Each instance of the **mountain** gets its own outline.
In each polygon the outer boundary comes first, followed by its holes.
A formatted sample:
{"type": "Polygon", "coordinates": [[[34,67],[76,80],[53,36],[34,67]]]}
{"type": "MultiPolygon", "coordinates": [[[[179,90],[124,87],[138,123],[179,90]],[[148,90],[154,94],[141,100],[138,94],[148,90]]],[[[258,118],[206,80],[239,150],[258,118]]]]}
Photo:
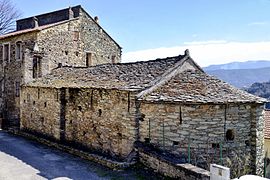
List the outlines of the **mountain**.
{"type": "Polygon", "coordinates": [[[267,67],[270,67],[270,61],[264,60],[257,60],[259,61],[254,61],[238,62],[233,62],[224,64],[216,65],[211,65],[204,68],[204,70],[208,71],[213,70],[221,70],[238,69],[255,69],[267,67]]]}
{"type": "Polygon", "coordinates": [[[258,82],[254,83],[249,87],[245,89],[248,92],[255,95],[265,98],[270,99],[270,81],[267,82],[259,83],[258,82]]]}
{"type": "Polygon", "coordinates": [[[270,80],[270,67],[266,67],[268,68],[250,69],[240,69],[220,70],[206,70],[207,73],[211,75],[215,76],[220,79],[239,88],[246,87],[250,86],[251,85],[256,82],[265,82],[270,80]]]}
{"type": "Polygon", "coordinates": [[[264,60],[259,60],[257,61],[235,62],[225,64],[217,65],[212,65],[203,68],[207,73],[214,76],[239,88],[248,87],[252,85],[253,83],[258,82],[266,82],[270,80],[270,61],[264,60]]]}
{"type": "MultiPolygon", "coordinates": [[[[249,93],[268,99],[270,101],[270,81],[266,82],[260,83],[257,83],[259,82],[253,83],[250,87],[243,89],[249,93]]],[[[266,109],[270,109],[270,102],[268,102],[267,102],[265,106],[266,109]]]]}

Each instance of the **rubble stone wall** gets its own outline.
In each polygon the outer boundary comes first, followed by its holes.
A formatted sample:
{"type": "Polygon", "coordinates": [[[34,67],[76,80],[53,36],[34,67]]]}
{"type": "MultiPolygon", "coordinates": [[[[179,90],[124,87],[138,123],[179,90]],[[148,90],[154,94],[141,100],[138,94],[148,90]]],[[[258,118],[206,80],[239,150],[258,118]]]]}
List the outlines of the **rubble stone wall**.
{"type": "Polygon", "coordinates": [[[60,104],[59,89],[49,88],[38,88],[26,87],[28,88],[23,87],[21,95],[21,111],[20,116],[21,120],[20,125],[21,123],[21,129],[24,130],[44,135],[44,136],[59,140],[60,140],[60,122],[59,118],[60,114],[60,104]]]}
{"type": "Polygon", "coordinates": [[[90,149],[98,151],[122,159],[126,158],[132,151],[136,136],[135,119],[135,102],[134,97],[128,92],[124,91],[97,89],[86,89],[72,88],[60,89],[25,87],[22,92],[21,101],[21,128],[47,136],[52,137],[55,139],[81,145],[90,149]],[[61,126],[61,121],[65,124],[61,126]],[[43,106],[46,101],[46,107],[43,106]],[[63,133],[63,137],[61,137],[61,133],[63,133]]]}
{"type": "Polygon", "coordinates": [[[102,64],[107,63],[119,63],[121,60],[121,47],[103,30],[93,19],[88,17],[88,15],[84,12],[82,12],[81,18],[81,35],[83,50],[83,59],[86,59],[86,53],[91,53],[92,55],[92,65],[102,64]]]}
{"type": "Polygon", "coordinates": [[[36,40],[36,34],[34,31],[33,33],[29,33],[25,35],[22,35],[8,38],[0,41],[1,45],[7,44],[11,45],[10,46],[9,56],[10,55],[9,61],[3,59],[3,46],[0,46],[0,95],[1,103],[0,107],[1,111],[1,115],[4,119],[3,124],[12,126],[13,125],[19,125],[19,106],[20,104],[19,93],[16,93],[16,84],[20,86],[24,81],[23,76],[24,78],[24,73],[25,63],[27,59],[28,53],[27,49],[33,49],[35,38],[36,40]],[[16,58],[16,43],[21,43],[21,51],[22,55],[20,59],[16,58]]]}
{"type": "MultiPolygon", "coordinates": [[[[256,174],[261,174],[263,154],[263,115],[263,105],[258,105],[252,106],[248,104],[213,105],[190,105],[162,104],[142,103],[140,109],[140,113],[142,113],[143,121],[140,121],[140,141],[147,141],[161,148],[176,154],[180,154],[184,149],[180,147],[188,147],[189,139],[191,148],[196,152],[203,154],[200,150],[216,148],[219,153],[219,143],[222,142],[225,149],[231,147],[232,151],[237,157],[230,159],[230,157],[226,157],[227,154],[223,153],[223,163],[231,168],[233,176],[241,175],[245,173],[252,172],[256,169],[256,174]],[[233,163],[233,159],[241,162],[242,169],[238,170],[240,166],[234,169],[234,165],[238,165],[233,163]],[[229,132],[233,132],[234,140],[228,140],[227,137],[229,132]],[[256,127],[256,131],[253,127],[256,127]],[[238,172],[233,172],[235,170],[238,172]]],[[[219,155],[218,157],[212,161],[218,161],[213,163],[220,163],[219,155]]]]}
{"type": "Polygon", "coordinates": [[[113,156],[118,156],[124,158],[128,156],[133,149],[133,144],[135,140],[135,111],[134,96],[124,91],[97,89],[78,89],[68,88],[66,95],[67,104],[66,107],[66,135],[65,137],[67,141],[75,142],[85,146],[113,156]]]}

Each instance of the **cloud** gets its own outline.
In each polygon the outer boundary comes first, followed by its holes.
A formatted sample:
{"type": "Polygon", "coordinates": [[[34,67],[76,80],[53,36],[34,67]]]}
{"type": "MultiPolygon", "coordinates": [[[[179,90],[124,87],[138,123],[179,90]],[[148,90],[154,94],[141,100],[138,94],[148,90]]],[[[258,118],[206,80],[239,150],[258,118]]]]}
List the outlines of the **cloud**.
{"type": "Polygon", "coordinates": [[[262,21],[260,22],[252,22],[247,25],[250,26],[262,26],[270,24],[268,23],[270,22],[262,21]]]}
{"type": "Polygon", "coordinates": [[[154,49],[148,49],[139,51],[123,53],[122,62],[129,62],[151,60],[151,59],[162,58],[173,56],[176,56],[180,54],[184,54],[184,49],[189,49],[191,57],[200,65],[204,67],[213,64],[219,64],[226,63],[234,61],[261,60],[270,60],[270,41],[262,42],[228,42],[224,40],[215,41],[189,42],[185,42],[182,46],[170,47],[162,47],[154,49]]]}

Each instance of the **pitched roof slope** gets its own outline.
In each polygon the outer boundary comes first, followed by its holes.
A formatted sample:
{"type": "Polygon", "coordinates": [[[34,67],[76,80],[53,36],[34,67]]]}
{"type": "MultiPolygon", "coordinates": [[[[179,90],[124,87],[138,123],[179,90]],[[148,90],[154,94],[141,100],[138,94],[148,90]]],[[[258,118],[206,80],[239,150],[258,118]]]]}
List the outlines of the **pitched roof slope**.
{"type": "Polygon", "coordinates": [[[131,63],[107,64],[99,65],[87,68],[77,68],[65,67],[54,70],[53,73],[43,77],[44,78],[37,79],[27,84],[27,86],[56,87],[56,88],[65,87],[88,87],[110,89],[128,90],[132,91],[141,90],[153,85],[153,82],[161,78],[166,71],[170,72],[175,67],[178,62],[183,61],[188,57],[180,55],[181,56],[172,57],[163,59],[159,59],[150,61],[144,61],[131,63]]]}
{"type": "Polygon", "coordinates": [[[136,96],[140,100],[155,102],[161,101],[170,102],[193,103],[228,103],[232,102],[237,103],[245,103],[249,102],[264,103],[265,99],[252,95],[244,91],[238,89],[212,76],[210,76],[203,72],[189,56],[188,51],[186,51],[185,55],[149,61],[141,62],[117,64],[107,64],[99,65],[87,68],[74,68],[68,67],[56,69],[53,73],[28,83],[26,86],[39,87],[52,87],[59,88],[63,87],[80,88],[92,88],[115,89],[141,92],[136,96]],[[186,61],[189,64],[193,64],[192,67],[185,68],[186,61]]]}
{"type": "Polygon", "coordinates": [[[270,139],[270,110],[265,110],[264,118],[265,122],[265,133],[264,134],[266,139],[270,139]]]}
{"type": "Polygon", "coordinates": [[[195,103],[206,103],[243,102],[241,103],[250,102],[254,102],[261,103],[265,102],[265,99],[252,95],[246,92],[236,88],[218,79],[203,72],[196,70],[187,70],[178,74],[161,86],[157,88],[151,92],[142,97],[141,100],[149,101],[153,102],[160,101],[174,102],[195,103]]]}

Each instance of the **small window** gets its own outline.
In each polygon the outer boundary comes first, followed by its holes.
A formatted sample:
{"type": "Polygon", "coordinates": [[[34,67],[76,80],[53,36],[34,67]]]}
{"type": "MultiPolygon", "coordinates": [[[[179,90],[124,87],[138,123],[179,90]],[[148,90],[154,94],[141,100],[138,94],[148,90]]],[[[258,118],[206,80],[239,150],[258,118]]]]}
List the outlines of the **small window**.
{"type": "Polygon", "coordinates": [[[30,94],[27,94],[27,100],[29,103],[30,99],[30,94]]]}
{"type": "Polygon", "coordinates": [[[233,141],[235,137],[235,134],[233,129],[228,129],[226,133],[226,140],[229,141],[233,141]]]}
{"type": "Polygon", "coordinates": [[[10,44],[4,44],[3,47],[3,60],[6,62],[10,62],[10,44]]]}
{"type": "Polygon", "coordinates": [[[86,67],[92,66],[92,53],[86,53],[86,67]]]}
{"type": "Polygon", "coordinates": [[[74,41],[78,41],[79,39],[79,33],[80,32],[77,31],[73,32],[73,35],[74,41]]]}
{"type": "Polygon", "coordinates": [[[115,64],[116,62],[116,56],[114,54],[112,57],[112,64],[115,64]]]}
{"type": "Polygon", "coordinates": [[[100,108],[98,111],[98,115],[100,118],[102,114],[102,110],[100,108]]]}
{"type": "Polygon", "coordinates": [[[20,96],[20,82],[15,82],[15,96],[18,97],[20,96]]]}
{"type": "Polygon", "coordinates": [[[34,79],[40,77],[41,77],[42,74],[41,69],[41,57],[35,56],[34,55],[33,62],[33,69],[32,76],[34,79]]]}
{"type": "Polygon", "coordinates": [[[15,56],[16,60],[21,60],[22,58],[22,43],[21,42],[17,42],[16,45],[16,49],[15,54],[16,52],[15,56]]]}

